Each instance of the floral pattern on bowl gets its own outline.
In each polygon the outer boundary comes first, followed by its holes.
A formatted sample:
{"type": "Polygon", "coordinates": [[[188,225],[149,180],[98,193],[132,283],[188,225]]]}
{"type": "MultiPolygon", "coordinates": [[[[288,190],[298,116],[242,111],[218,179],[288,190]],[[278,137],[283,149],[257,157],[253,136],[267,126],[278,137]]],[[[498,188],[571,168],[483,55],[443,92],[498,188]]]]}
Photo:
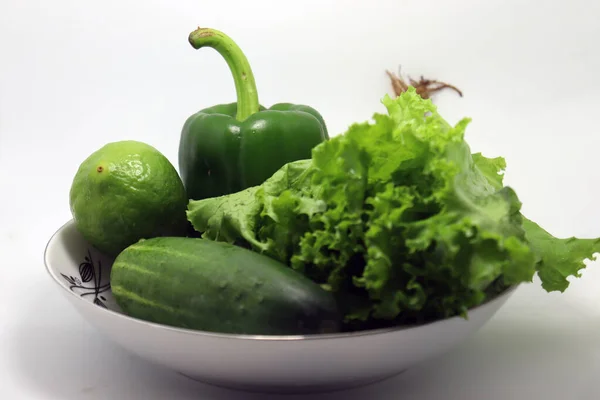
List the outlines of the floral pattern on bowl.
{"type": "Polygon", "coordinates": [[[83,262],[79,264],[78,272],[78,276],[68,275],[61,272],[60,275],[68,282],[70,290],[82,296],[92,296],[94,304],[107,308],[106,304],[109,299],[114,302],[114,300],[110,291],[109,268],[103,268],[102,261],[100,257],[96,259],[92,254],[92,250],[88,249],[88,253],[84,258],[83,262]]]}
{"type": "Polygon", "coordinates": [[[66,258],[63,262],[54,264],[56,270],[51,272],[57,280],[62,281],[63,286],[72,292],[100,307],[122,313],[111,292],[110,279],[110,273],[114,259],[99,251],[82,237],[71,222],[63,233],[66,239],[62,242],[65,248],[61,254],[66,258]]]}

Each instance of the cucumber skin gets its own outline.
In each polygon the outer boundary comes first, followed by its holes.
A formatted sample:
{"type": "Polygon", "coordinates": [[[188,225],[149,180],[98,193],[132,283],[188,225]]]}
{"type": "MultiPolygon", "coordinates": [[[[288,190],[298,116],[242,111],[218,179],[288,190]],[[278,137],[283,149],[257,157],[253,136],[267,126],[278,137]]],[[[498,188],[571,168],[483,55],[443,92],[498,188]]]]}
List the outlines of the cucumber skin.
{"type": "Polygon", "coordinates": [[[140,241],[122,251],[116,258],[112,266],[111,281],[112,291],[117,303],[128,316],[175,327],[219,333],[261,335],[297,335],[340,332],[341,319],[334,296],[304,276],[281,263],[264,255],[231,244],[197,238],[175,237],[157,237],[140,241]]]}

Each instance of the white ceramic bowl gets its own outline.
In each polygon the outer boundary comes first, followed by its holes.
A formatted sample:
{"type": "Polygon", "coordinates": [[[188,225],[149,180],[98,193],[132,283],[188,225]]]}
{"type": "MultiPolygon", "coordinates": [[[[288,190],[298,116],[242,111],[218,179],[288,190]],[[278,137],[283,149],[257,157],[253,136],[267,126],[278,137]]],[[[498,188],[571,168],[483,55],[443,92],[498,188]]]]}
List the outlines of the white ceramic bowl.
{"type": "Polygon", "coordinates": [[[230,335],[180,329],[147,322],[124,315],[115,302],[110,289],[109,276],[112,260],[101,254],[88,244],[77,231],[73,221],[69,221],[52,236],[45,251],[45,262],[48,272],[65,296],[81,315],[109,338],[127,350],[149,361],[169,368],[191,378],[207,383],[245,390],[268,392],[300,392],[342,389],[371,383],[397,374],[418,363],[444,353],[467,338],[486,323],[514,292],[514,288],[494,299],[470,311],[469,319],[452,318],[416,327],[367,331],[358,333],[305,336],[254,336],[230,335]]]}

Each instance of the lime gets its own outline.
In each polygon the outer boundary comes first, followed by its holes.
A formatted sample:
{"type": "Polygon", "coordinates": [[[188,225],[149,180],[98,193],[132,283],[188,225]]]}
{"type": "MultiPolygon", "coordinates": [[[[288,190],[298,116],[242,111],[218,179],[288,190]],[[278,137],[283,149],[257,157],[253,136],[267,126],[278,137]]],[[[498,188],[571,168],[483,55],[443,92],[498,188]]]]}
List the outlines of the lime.
{"type": "Polygon", "coordinates": [[[185,189],[179,175],[174,167],[165,156],[152,146],[138,141],[120,141],[106,144],[83,161],[75,175],[70,191],[70,208],[77,228],[84,238],[99,250],[109,255],[115,256],[128,246],[142,239],[160,236],[185,236],[188,227],[185,213],[188,201],[185,189]]]}

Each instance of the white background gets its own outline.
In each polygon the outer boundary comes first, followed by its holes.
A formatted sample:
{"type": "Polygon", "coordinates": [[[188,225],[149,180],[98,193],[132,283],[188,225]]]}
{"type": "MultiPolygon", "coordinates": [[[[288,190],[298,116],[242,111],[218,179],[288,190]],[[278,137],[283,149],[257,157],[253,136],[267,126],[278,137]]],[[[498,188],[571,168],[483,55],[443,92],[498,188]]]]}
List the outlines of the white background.
{"type": "MultiPolygon", "coordinates": [[[[507,183],[514,187],[524,204],[523,212],[557,236],[600,237],[599,166],[595,158],[600,140],[598,119],[600,100],[600,4],[597,0],[527,1],[503,0],[305,1],[172,1],[164,0],[78,1],[1,0],[0,13],[0,399],[209,399],[260,398],[201,385],[131,357],[103,338],[76,314],[45,272],[42,260],[43,248],[53,232],[69,218],[68,191],[79,162],[107,142],[133,138],[154,145],[176,164],[179,133],[185,118],[205,106],[234,100],[234,85],[224,62],[213,50],[192,50],[186,36],[199,25],[222,29],[236,40],[252,62],[262,104],[284,101],[310,104],[322,112],[334,136],[349,125],[384,109],[378,100],[391,89],[384,71],[402,65],[405,72],[450,81],[465,91],[464,99],[446,91],[435,98],[442,114],[452,123],[466,115],[473,119],[466,136],[474,151],[507,158],[507,183]]],[[[311,397],[324,399],[465,400],[547,399],[600,399],[600,263],[595,263],[563,294],[543,292],[538,282],[522,287],[482,331],[452,352],[390,381],[356,391],[311,397]]]]}

